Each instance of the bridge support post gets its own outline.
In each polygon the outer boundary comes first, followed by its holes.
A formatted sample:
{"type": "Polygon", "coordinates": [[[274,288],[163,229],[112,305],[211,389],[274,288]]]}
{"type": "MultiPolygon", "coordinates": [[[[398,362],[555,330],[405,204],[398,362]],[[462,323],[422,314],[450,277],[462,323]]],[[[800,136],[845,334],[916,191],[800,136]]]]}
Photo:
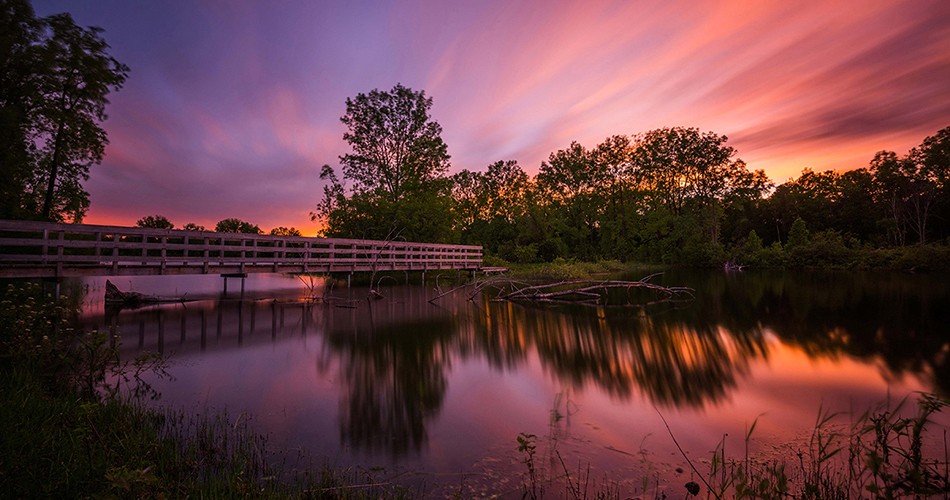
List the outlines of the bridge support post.
{"type": "Polygon", "coordinates": [[[224,281],[223,294],[227,296],[228,278],[240,278],[241,282],[241,295],[244,296],[245,280],[246,276],[247,278],[247,273],[226,273],[221,275],[224,281]]]}
{"type": "Polygon", "coordinates": [[[351,281],[353,273],[351,271],[347,276],[347,288],[350,288],[351,284],[351,281]]]}

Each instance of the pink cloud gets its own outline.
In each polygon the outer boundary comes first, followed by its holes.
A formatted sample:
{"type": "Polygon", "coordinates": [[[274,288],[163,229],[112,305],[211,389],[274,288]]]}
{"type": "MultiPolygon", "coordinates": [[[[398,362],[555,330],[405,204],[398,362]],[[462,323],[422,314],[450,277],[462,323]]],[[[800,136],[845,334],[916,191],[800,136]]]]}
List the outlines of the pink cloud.
{"type": "MultiPolygon", "coordinates": [[[[780,182],[803,169],[863,167],[878,149],[904,151],[946,125],[950,110],[950,4],[942,1],[884,2],[707,3],[703,2],[484,2],[459,4],[418,0],[389,5],[284,3],[266,8],[250,2],[170,4],[160,9],[129,5],[107,8],[93,1],[64,4],[81,23],[103,25],[106,37],[133,70],[127,86],[114,97],[107,126],[112,140],[105,163],[93,171],[91,217],[174,209],[185,219],[212,219],[230,216],[258,217],[261,225],[306,225],[320,190],[317,169],[347,151],[340,120],[346,97],[401,82],[434,98],[433,115],[443,127],[454,170],[481,169],[500,159],[517,159],[530,174],[552,152],[576,140],[590,147],[613,134],[633,134],[664,126],[694,126],[729,136],[742,158],[780,182]]],[[[38,0],[38,12],[52,11],[59,0],[38,0]]]]}

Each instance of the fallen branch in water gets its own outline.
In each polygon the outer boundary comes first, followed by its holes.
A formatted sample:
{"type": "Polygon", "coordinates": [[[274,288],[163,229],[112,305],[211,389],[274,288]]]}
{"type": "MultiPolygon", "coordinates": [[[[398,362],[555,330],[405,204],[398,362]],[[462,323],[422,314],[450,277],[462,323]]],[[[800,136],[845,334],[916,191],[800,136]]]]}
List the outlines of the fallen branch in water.
{"type": "Polygon", "coordinates": [[[451,294],[463,288],[471,287],[470,300],[487,288],[493,288],[499,290],[494,300],[533,302],[564,303],[595,305],[630,306],[641,306],[661,302],[692,300],[694,296],[694,290],[687,287],[669,287],[656,284],[648,281],[659,274],[653,274],[636,281],[624,280],[566,280],[550,283],[532,285],[503,276],[492,276],[474,283],[454,288],[432,298],[430,302],[451,294]],[[637,291],[650,291],[652,295],[649,300],[633,295],[637,291]]]}
{"type": "Polygon", "coordinates": [[[143,294],[131,291],[127,292],[123,292],[109,280],[107,280],[104,298],[106,305],[130,308],[136,308],[146,305],[164,303],[182,303],[190,301],[184,295],[179,297],[166,297],[143,294]]]}

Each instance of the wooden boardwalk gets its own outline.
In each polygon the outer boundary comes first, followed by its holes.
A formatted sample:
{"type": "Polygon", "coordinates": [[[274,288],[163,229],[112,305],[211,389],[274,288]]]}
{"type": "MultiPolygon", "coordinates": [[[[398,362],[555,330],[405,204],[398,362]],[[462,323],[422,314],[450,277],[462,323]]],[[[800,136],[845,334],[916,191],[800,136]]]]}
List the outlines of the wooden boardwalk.
{"type": "Polygon", "coordinates": [[[331,272],[436,270],[443,269],[477,270],[482,268],[482,247],[478,246],[366,240],[276,236],[200,231],[169,230],[92,225],[0,220],[0,277],[54,278],[76,276],[160,275],[165,274],[233,274],[263,272],[318,273],[331,272]]]}

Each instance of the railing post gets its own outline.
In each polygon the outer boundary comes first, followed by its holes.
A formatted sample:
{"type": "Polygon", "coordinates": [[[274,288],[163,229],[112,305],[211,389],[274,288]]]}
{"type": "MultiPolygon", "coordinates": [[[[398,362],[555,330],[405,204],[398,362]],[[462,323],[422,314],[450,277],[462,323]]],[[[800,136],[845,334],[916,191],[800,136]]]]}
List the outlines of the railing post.
{"type": "Polygon", "coordinates": [[[63,266],[64,249],[65,231],[58,231],[57,255],[56,272],[56,276],[58,277],[62,274],[63,266]]]}
{"type": "Polygon", "coordinates": [[[160,254],[161,252],[160,274],[164,274],[166,266],[167,248],[167,236],[162,236],[160,239],[161,247],[160,254]]]}
{"type": "Polygon", "coordinates": [[[141,253],[142,260],[142,264],[144,267],[147,263],[147,248],[148,240],[147,236],[143,235],[142,236],[142,255],[141,253]]]}
{"type": "Polygon", "coordinates": [[[112,254],[112,270],[113,274],[118,274],[119,252],[119,246],[120,236],[114,233],[112,236],[113,243],[112,254]]]}
{"type": "Polygon", "coordinates": [[[42,248],[41,252],[42,256],[42,262],[44,265],[48,263],[49,241],[49,233],[48,229],[43,229],[42,234],[42,248]]]}
{"type": "Polygon", "coordinates": [[[210,251],[209,247],[210,243],[210,239],[207,237],[203,237],[203,272],[208,274],[209,270],[209,255],[210,251]]]}
{"type": "MultiPolygon", "coordinates": [[[[304,242],[303,255],[303,269],[304,273],[309,272],[309,264],[311,260],[311,256],[310,252],[311,248],[311,243],[309,241],[304,242]]],[[[331,246],[332,249],[332,243],[331,246]]]]}

